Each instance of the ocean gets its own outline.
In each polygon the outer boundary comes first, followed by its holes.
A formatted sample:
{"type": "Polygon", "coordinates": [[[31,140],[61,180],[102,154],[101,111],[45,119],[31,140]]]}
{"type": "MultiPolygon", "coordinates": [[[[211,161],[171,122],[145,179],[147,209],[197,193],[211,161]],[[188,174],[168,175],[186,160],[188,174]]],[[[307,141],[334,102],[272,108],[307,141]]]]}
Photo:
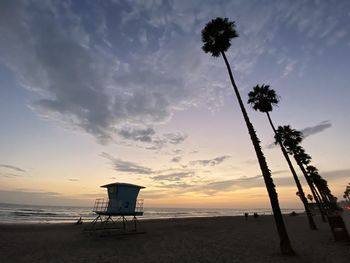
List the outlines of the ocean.
{"type": "MultiPolygon", "coordinates": [[[[0,223],[17,223],[21,224],[24,223],[75,223],[81,216],[83,221],[84,222],[88,222],[94,219],[97,215],[92,211],[92,207],[79,207],[57,206],[41,206],[29,205],[7,204],[0,204],[0,223]]],[[[144,207],[144,215],[137,218],[141,220],[154,219],[180,218],[197,217],[237,216],[241,216],[246,212],[252,214],[255,212],[261,215],[271,215],[271,209],[226,209],[204,208],[164,208],[144,207]]],[[[282,209],[282,213],[289,213],[293,211],[300,213],[304,211],[301,209],[282,209]]]]}

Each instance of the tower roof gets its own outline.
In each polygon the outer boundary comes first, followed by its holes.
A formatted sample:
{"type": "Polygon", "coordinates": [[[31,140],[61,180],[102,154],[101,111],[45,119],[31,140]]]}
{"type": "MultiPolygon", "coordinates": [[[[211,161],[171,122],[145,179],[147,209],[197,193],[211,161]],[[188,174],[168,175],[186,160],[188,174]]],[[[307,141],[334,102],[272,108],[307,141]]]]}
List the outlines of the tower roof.
{"type": "Polygon", "coordinates": [[[125,183],[121,183],[115,182],[117,183],[112,183],[101,186],[103,188],[107,188],[111,186],[120,186],[131,187],[138,188],[142,189],[146,187],[137,185],[133,184],[125,183]]]}

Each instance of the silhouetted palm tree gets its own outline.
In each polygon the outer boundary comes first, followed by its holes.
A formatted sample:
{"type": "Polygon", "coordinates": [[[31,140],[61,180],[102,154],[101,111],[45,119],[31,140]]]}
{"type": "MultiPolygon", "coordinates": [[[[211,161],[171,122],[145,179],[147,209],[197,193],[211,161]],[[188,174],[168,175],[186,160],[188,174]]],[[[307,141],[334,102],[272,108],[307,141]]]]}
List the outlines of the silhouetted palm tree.
{"type": "Polygon", "coordinates": [[[327,199],[325,195],[322,192],[321,188],[319,188],[318,189],[317,184],[319,184],[320,178],[317,168],[311,165],[308,165],[309,161],[306,165],[306,171],[310,180],[315,187],[317,191],[316,192],[318,195],[319,200],[323,200],[322,201],[326,206],[327,200],[327,199]]]}
{"type": "MultiPolygon", "coordinates": [[[[248,98],[249,96],[248,102],[252,107],[253,109],[261,112],[266,113],[270,124],[276,137],[277,133],[269,113],[273,110],[273,106],[277,105],[279,101],[278,97],[273,89],[270,89],[270,85],[264,85],[260,85],[262,86],[257,85],[252,89],[254,90],[248,93],[248,98]]],[[[282,143],[280,139],[276,142],[279,144],[283,154],[287,162],[295,182],[298,190],[298,195],[304,206],[307,216],[310,228],[316,230],[317,228],[312,216],[306,197],[301,184],[286,150],[282,143]]]]}
{"type": "Polygon", "coordinates": [[[230,65],[226,57],[225,53],[231,45],[230,40],[238,36],[235,27],[235,23],[227,18],[222,18],[218,17],[218,18],[211,20],[202,31],[202,38],[203,44],[202,48],[205,53],[210,53],[212,56],[217,57],[222,56],[225,62],[233,88],[235,93],[252,141],[263,176],[269,197],[280,239],[280,246],[282,254],[289,255],[293,255],[295,254],[292,248],[285,226],[279,204],[278,197],[272,178],[263,153],[261,149],[260,143],[253,126],[249,119],[238,89],[234,80],[230,65]]]}
{"type": "Polygon", "coordinates": [[[327,213],[327,209],[331,208],[332,207],[336,207],[336,204],[335,206],[331,203],[328,202],[326,196],[322,193],[322,188],[317,187],[317,182],[319,186],[321,184],[323,183],[319,183],[317,169],[310,165],[309,164],[311,161],[311,156],[306,153],[304,149],[304,148],[299,145],[295,148],[295,152],[294,156],[296,160],[298,160],[300,168],[304,174],[308,174],[306,178],[308,178],[307,183],[308,183],[313,194],[315,198],[316,205],[319,207],[322,219],[325,223],[327,221],[325,216],[327,213]],[[315,168],[316,169],[316,173],[314,176],[313,172],[315,168]]]}
{"type": "Polygon", "coordinates": [[[349,182],[348,186],[347,186],[345,191],[344,192],[344,196],[343,196],[346,201],[350,202],[350,184],[349,182]]]}
{"type": "Polygon", "coordinates": [[[304,166],[310,163],[311,157],[305,153],[304,149],[299,145],[302,141],[303,137],[302,138],[302,133],[296,130],[291,128],[288,124],[284,126],[279,126],[276,131],[275,142],[281,141],[288,153],[293,155],[308,184],[316,203],[318,207],[323,221],[326,221],[325,216],[325,212],[323,208],[320,197],[312,183],[304,166]]]}
{"type": "Polygon", "coordinates": [[[338,209],[337,202],[337,198],[332,194],[330,189],[329,189],[327,181],[320,176],[322,175],[319,175],[318,170],[316,167],[309,165],[306,168],[306,169],[310,178],[312,182],[316,187],[321,195],[324,201],[328,208],[332,210],[336,210],[338,209]]]}

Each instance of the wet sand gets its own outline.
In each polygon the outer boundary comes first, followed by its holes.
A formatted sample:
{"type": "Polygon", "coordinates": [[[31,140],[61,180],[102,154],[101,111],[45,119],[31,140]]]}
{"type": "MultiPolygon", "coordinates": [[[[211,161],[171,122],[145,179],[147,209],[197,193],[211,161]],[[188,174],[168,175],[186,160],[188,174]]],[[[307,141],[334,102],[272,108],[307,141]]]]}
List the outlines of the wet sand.
{"type": "MultiPolygon", "coordinates": [[[[334,242],[328,223],[322,223],[319,217],[315,217],[319,231],[313,231],[309,229],[305,216],[300,215],[295,217],[285,216],[285,220],[290,238],[297,255],[296,257],[282,257],[279,250],[279,241],[272,216],[261,216],[257,219],[250,217],[247,221],[242,217],[225,217],[181,219],[146,220],[140,222],[140,229],[146,233],[123,235],[117,234],[105,235],[93,234],[82,231],[87,224],[85,221],[83,225],[65,224],[34,224],[28,225],[16,224],[0,224],[0,261],[4,263],[11,262],[106,262],[261,262],[290,262],[301,263],[305,262],[340,263],[350,262],[350,245],[348,244],[334,242]]],[[[345,219],[349,227],[349,215],[345,219]]]]}

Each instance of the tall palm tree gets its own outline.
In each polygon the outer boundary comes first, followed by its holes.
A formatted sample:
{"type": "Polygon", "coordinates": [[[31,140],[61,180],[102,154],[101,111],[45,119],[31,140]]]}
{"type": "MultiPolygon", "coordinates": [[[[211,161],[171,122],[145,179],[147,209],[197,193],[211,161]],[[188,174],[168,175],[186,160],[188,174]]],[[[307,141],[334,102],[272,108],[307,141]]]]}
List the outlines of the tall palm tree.
{"type": "Polygon", "coordinates": [[[238,37],[235,27],[235,23],[227,18],[222,18],[218,17],[218,18],[211,20],[202,31],[202,40],[203,44],[202,48],[205,53],[210,53],[212,56],[217,57],[222,56],[226,65],[230,79],[246,124],[250,136],[255,150],[265,183],[273,212],[276,225],[280,239],[280,246],[282,254],[287,255],[293,255],[295,254],[292,248],[279,205],[278,196],[271,175],[271,173],[266,162],[264,155],[261,149],[260,143],[253,126],[250,121],[232,74],[230,65],[226,57],[225,53],[231,45],[231,39],[238,37]]]}
{"type": "MultiPolygon", "coordinates": [[[[271,118],[269,112],[273,111],[273,106],[277,106],[279,99],[274,89],[270,89],[269,85],[264,85],[260,85],[262,86],[257,85],[252,89],[254,90],[248,93],[248,98],[249,96],[248,102],[254,110],[262,112],[266,114],[275,136],[277,135],[277,132],[271,118]]],[[[294,168],[286,150],[281,141],[282,140],[278,140],[278,143],[287,162],[297,187],[298,191],[298,195],[304,206],[306,212],[309,225],[312,230],[316,230],[317,228],[312,216],[306,197],[301,184],[294,168]]]]}
{"type": "Polygon", "coordinates": [[[321,201],[320,197],[312,183],[304,166],[310,163],[311,157],[305,153],[304,149],[299,145],[302,141],[303,137],[301,132],[291,128],[288,124],[284,126],[279,126],[276,131],[275,144],[281,141],[285,148],[289,154],[293,155],[295,160],[303,174],[307,182],[316,203],[320,213],[323,221],[326,221],[325,214],[321,201]]]}
{"type": "Polygon", "coordinates": [[[308,176],[313,184],[317,190],[316,193],[318,194],[318,198],[323,201],[323,202],[326,206],[327,202],[327,198],[323,191],[322,190],[322,185],[321,181],[322,179],[318,173],[318,169],[315,167],[311,165],[305,164],[306,165],[306,169],[308,176]]]}
{"type": "MultiPolygon", "coordinates": [[[[326,210],[334,207],[333,202],[334,196],[331,194],[326,181],[318,174],[318,169],[313,166],[309,165],[311,161],[311,156],[307,154],[302,146],[298,145],[293,150],[295,159],[299,165],[306,178],[309,185],[312,191],[318,199],[323,211],[322,215],[326,214],[326,210]]],[[[322,220],[326,221],[323,215],[322,220]]]]}
{"type": "Polygon", "coordinates": [[[321,195],[323,199],[325,204],[327,205],[329,209],[338,209],[337,203],[337,198],[332,194],[330,189],[329,189],[327,181],[323,178],[321,176],[318,172],[318,170],[315,166],[307,165],[306,169],[312,182],[316,187],[321,195]]]}
{"type": "Polygon", "coordinates": [[[344,192],[344,197],[343,195],[344,199],[348,202],[350,202],[350,182],[347,187],[346,185],[346,188],[344,192]]]}

